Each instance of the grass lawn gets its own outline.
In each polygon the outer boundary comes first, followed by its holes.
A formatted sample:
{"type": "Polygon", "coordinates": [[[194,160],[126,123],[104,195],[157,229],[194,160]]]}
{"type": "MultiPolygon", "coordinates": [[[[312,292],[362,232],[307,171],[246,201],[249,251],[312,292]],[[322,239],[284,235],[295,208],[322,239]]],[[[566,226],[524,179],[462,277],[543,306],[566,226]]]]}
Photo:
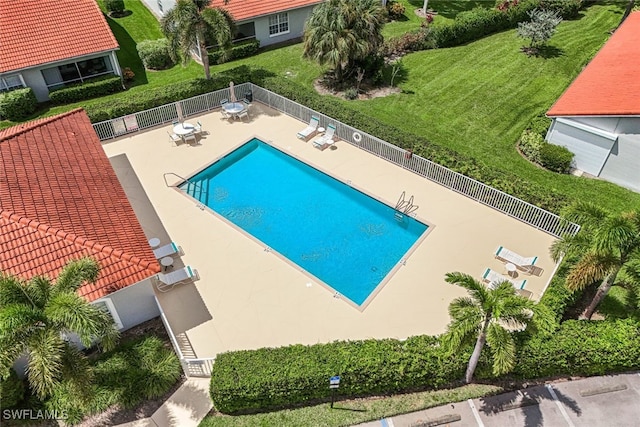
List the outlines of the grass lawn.
{"type": "Polygon", "coordinates": [[[302,427],[321,426],[326,427],[351,425],[429,408],[448,403],[497,394],[503,391],[500,387],[488,385],[477,385],[473,384],[454,389],[432,391],[401,395],[376,399],[363,399],[337,402],[332,410],[328,403],[295,409],[250,415],[235,416],[209,415],[201,422],[200,427],[249,427],[258,426],[267,427],[293,426],[302,427]]]}
{"type": "Polygon", "coordinates": [[[609,292],[598,308],[598,312],[609,319],[628,318],[633,318],[640,321],[640,305],[638,300],[638,296],[629,290],[620,286],[614,285],[609,292]]]}

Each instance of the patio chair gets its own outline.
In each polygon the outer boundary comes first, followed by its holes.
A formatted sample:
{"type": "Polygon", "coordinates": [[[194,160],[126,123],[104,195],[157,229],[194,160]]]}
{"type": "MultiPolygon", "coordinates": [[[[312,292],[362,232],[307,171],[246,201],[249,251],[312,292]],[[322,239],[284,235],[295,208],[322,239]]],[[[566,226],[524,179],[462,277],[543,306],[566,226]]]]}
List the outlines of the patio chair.
{"type": "Polygon", "coordinates": [[[503,262],[508,263],[515,265],[517,269],[523,271],[524,273],[531,274],[542,275],[543,269],[534,266],[534,265],[538,258],[537,256],[531,257],[524,257],[520,255],[515,252],[500,246],[495,253],[495,257],[503,262]]]}
{"type": "Polygon", "coordinates": [[[315,116],[311,116],[308,126],[299,132],[297,133],[297,137],[302,140],[307,141],[311,138],[317,134],[317,128],[319,124],[319,118],[315,116]]]}
{"type": "Polygon", "coordinates": [[[334,139],[333,139],[336,128],[332,123],[327,126],[326,132],[321,136],[313,140],[312,142],[315,148],[322,150],[327,148],[335,143],[334,139]]]}
{"type": "Polygon", "coordinates": [[[516,290],[524,288],[526,284],[527,280],[514,280],[495,271],[487,267],[481,279],[489,286],[493,288],[498,284],[505,281],[511,283],[516,290]]]}
{"type": "Polygon", "coordinates": [[[195,126],[194,127],[193,133],[196,135],[201,135],[203,131],[201,122],[199,121],[197,121],[195,126]]]}
{"type": "Polygon", "coordinates": [[[182,248],[173,242],[153,250],[154,256],[159,259],[176,254],[183,254],[182,248]]]}
{"type": "Polygon", "coordinates": [[[196,136],[194,132],[188,134],[183,137],[185,143],[191,143],[191,141],[192,141],[194,145],[198,143],[197,142],[196,136]]]}
{"type": "Polygon", "coordinates": [[[240,112],[236,114],[236,117],[240,119],[244,119],[244,117],[250,118],[248,113],[248,109],[246,108],[240,111],[240,112]]]}
{"type": "Polygon", "coordinates": [[[167,131],[167,132],[170,137],[171,142],[175,144],[177,146],[179,142],[183,141],[182,140],[182,138],[178,135],[174,133],[167,131]]]}
{"type": "Polygon", "coordinates": [[[158,273],[157,276],[158,281],[157,285],[157,289],[162,292],[165,292],[172,289],[175,286],[179,284],[198,280],[199,278],[197,270],[193,269],[189,266],[186,266],[182,268],[168,273],[158,273]]]}
{"type": "Polygon", "coordinates": [[[220,102],[220,104],[221,106],[226,104],[230,101],[227,99],[222,99],[220,102]]]}

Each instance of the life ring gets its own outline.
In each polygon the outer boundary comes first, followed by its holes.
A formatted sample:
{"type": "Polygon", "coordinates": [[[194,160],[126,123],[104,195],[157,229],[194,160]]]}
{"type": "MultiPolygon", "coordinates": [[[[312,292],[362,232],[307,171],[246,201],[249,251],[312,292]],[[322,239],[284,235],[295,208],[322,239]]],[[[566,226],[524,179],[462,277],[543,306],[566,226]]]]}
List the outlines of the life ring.
{"type": "Polygon", "coordinates": [[[360,133],[356,132],[354,132],[352,136],[354,141],[358,143],[360,143],[362,140],[362,135],[360,133]]]}

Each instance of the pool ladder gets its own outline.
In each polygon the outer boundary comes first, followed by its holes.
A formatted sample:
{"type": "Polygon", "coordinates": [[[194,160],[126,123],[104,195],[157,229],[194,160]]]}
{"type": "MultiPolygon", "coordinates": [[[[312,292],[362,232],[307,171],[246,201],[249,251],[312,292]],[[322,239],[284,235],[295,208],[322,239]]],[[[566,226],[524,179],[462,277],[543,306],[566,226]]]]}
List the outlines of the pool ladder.
{"type": "Polygon", "coordinates": [[[407,200],[405,191],[403,191],[399,198],[397,204],[396,202],[394,217],[397,221],[403,221],[405,215],[408,215],[412,213],[417,210],[419,206],[413,204],[414,197],[413,195],[407,200]]]}
{"type": "Polygon", "coordinates": [[[186,190],[180,189],[181,190],[195,198],[198,202],[195,206],[204,211],[205,205],[202,200],[207,200],[207,192],[205,188],[199,183],[191,181],[173,172],[163,173],[163,177],[166,185],[169,187],[173,186],[174,187],[179,188],[179,184],[177,185],[169,185],[167,181],[167,175],[172,175],[176,177],[189,184],[186,190]],[[192,186],[194,189],[192,194],[191,192],[192,186]]]}

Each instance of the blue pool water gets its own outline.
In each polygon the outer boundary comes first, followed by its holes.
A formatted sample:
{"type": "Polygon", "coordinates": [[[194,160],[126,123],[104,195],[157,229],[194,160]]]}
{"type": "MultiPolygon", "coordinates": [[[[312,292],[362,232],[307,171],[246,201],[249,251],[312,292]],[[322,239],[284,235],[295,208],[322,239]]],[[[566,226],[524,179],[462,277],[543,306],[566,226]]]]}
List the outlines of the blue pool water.
{"type": "Polygon", "coordinates": [[[257,139],[253,139],[188,180],[195,184],[183,183],[182,188],[204,204],[319,279],[356,304],[361,305],[417,240],[429,228],[425,224],[406,216],[400,221],[394,218],[394,209],[313,168],[257,139]]]}

